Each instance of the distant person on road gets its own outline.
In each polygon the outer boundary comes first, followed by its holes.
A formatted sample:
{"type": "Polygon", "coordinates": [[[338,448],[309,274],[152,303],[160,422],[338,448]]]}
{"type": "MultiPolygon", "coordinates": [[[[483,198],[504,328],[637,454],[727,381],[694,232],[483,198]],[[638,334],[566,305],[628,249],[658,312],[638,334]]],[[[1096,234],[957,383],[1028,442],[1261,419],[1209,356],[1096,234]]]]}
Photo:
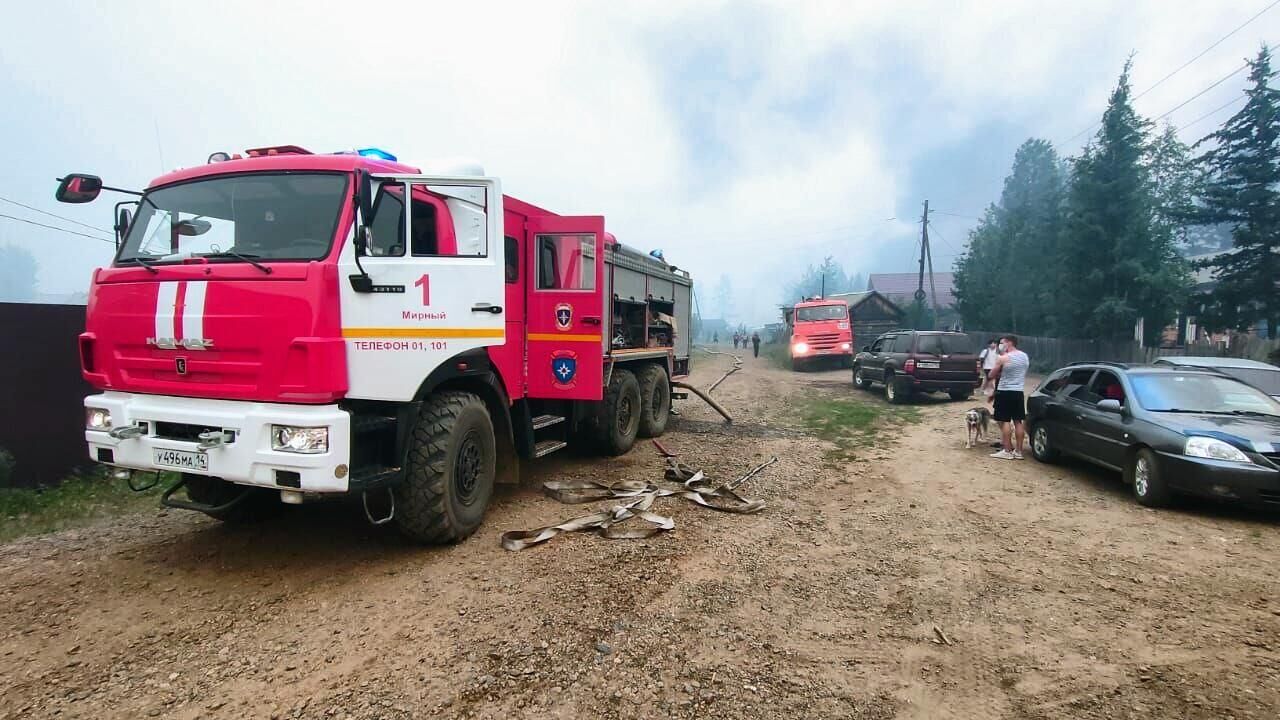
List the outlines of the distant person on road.
{"type": "Polygon", "coordinates": [[[999,459],[1023,459],[1022,450],[1025,438],[1025,421],[1026,413],[1024,389],[1029,362],[1028,355],[1017,348],[1017,336],[1008,335],[1001,338],[997,348],[1001,353],[991,374],[996,390],[989,400],[993,406],[993,418],[1001,425],[1002,448],[990,456],[999,459]]]}
{"type": "Polygon", "coordinates": [[[979,357],[981,363],[982,379],[983,383],[982,388],[984,395],[991,396],[994,390],[991,375],[999,356],[998,345],[997,339],[993,338],[989,340],[987,347],[980,352],[979,357]]]}
{"type": "Polygon", "coordinates": [[[719,340],[718,339],[718,332],[714,333],[713,334],[713,341],[712,341],[714,345],[718,345],[719,340]]]}
{"type": "Polygon", "coordinates": [[[753,332],[751,336],[751,341],[753,348],[753,357],[758,358],[761,339],[758,332],[753,332]]]}

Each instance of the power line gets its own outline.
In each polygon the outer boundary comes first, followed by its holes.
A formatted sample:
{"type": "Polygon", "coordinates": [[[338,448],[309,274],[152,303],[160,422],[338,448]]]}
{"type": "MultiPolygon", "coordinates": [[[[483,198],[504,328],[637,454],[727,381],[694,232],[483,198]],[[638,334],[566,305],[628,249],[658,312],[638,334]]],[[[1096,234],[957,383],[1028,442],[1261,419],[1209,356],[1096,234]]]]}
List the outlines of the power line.
{"type": "Polygon", "coordinates": [[[1280,3],[1280,0],[1276,0],[1239,26],[1220,38],[1208,47],[1136,96],[1133,100],[1137,100],[1202,57],[1237,32],[1253,22],[1280,3]]]}
{"type": "Polygon", "coordinates": [[[1154,119],[1155,123],[1159,121],[1198,98],[1227,80],[1233,77],[1249,66],[1246,62],[1222,78],[1171,109],[1162,114],[1154,119]]]}
{"type": "Polygon", "coordinates": [[[937,214],[966,219],[969,219],[981,222],[982,218],[974,216],[955,213],[937,210],[931,210],[931,214],[937,214]]]}
{"type": "Polygon", "coordinates": [[[69,234],[83,237],[114,245],[114,241],[104,238],[45,224],[18,217],[5,214],[0,214],[0,218],[16,221],[69,234]]]}
{"type": "MultiPolygon", "coordinates": [[[[1197,60],[1205,54],[1276,6],[1280,4],[1280,0],[1276,0],[1239,26],[1220,38],[1199,54],[1133,98],[1135,100],[1149,92],[1157,86],[1197,60]]],[[[1095,121],[1087,127],[1069,138],[1057,145],[1066,145],[1089,132],[1099,125],[1101,121],[1095,121]]]]}
{"type": "Polygon", "coordinates": [[[42,210],[11,199],[0,196],[0,200],[35,212],[83,227],[105,234],[108,234],[105,230],[79,221],[42,210]]]}
{"type": "Polygon", "coordinates": [[[1243,94],[1222,105],[1178,127],[1179,130],[1183,130],[1204,120],[1218,112],[1240,101],[1240,100],[1249,97],[1243,94]]]}
{"type": "MultiPolygon", "coordinates": [[[[943,236],[937,230],[935,225],[931,222],[929,224],[934,233],[943,241],[943,243],[957,255],[960,254],[952,244],[943,236]]],[[[938,212],[936,211],[930,211],[933,212],[938,212]]]]}

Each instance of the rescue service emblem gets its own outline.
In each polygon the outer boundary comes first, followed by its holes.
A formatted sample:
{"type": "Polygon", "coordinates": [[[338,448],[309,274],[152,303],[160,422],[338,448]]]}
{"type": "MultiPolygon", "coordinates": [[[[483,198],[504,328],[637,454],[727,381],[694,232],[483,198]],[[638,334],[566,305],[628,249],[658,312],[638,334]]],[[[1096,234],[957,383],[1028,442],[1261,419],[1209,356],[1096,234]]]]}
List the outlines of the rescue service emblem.
{"type": "Polygon", "coordinates": [[[566,331],[570,329],[572,324],[573,308],[569,303],[560,303],[555,308],[555,316],[556,328],[561,331],[566,331]]]}
{"type": "Polygon", "coordinates": [[[577,354],[572,351],[561,350],[553,353],[551,359],[551,370],[555,386],[562,389],[574,388],[577,368],[577,354]]]}

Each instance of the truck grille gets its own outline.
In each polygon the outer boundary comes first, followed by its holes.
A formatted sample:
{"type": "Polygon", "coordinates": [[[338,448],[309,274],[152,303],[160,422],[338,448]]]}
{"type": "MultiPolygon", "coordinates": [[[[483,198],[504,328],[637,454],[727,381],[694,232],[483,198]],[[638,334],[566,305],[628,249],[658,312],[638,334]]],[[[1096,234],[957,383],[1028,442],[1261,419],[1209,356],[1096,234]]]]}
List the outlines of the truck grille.
{"type": "Polygon", "coordinates": [[[160,438],[190,442],[199,442],[199,434],[207,432],[222,432],[224,428],[191,424],[167,422],[155,422],[155,436],[160,438]]]}
{"type": "Polygon", "coordinates": [[[807,336],[807,341],[810,346],[816,349],[825,349],[834,347],[838,344],[839,338],[838,334],[826,333],[828,334],[816,334],[807,336]]]}

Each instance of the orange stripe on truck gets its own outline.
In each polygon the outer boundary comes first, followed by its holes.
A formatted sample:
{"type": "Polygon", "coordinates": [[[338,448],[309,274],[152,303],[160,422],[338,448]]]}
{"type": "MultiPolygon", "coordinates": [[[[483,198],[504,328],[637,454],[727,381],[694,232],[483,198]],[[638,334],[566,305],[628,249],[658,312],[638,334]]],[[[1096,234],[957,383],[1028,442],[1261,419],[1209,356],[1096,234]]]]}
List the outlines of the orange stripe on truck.
{"type": "Polygon", "coordinates": [[[343,328],[342,333],[344,338],[383,338],[387,337],[400,338],[505,338],[505,330],[501,328],[387,328],[363,327],[361,328],[343,328]]]}
{"type": "Polygon", "coordinates": [[[526,336],[529,340],[542,341],[552,341],[591,342],[600,343],[602,340],[602,336],[598,334],[579,334],[557,333],[530,333],[526,336]]]}

